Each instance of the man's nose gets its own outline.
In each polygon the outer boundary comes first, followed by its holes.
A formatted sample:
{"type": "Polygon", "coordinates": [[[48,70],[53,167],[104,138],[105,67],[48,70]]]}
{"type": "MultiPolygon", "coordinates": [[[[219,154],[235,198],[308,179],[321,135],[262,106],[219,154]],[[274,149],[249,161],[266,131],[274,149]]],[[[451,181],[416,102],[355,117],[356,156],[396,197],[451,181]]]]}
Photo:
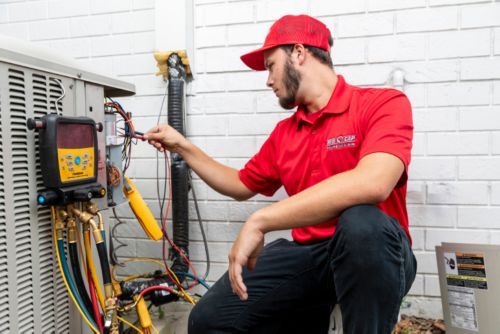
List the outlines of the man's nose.
{"type": "Polygon", "coordinates": [[[269,74],[267,79],[266,84],[268,87],[272,87],[273,83],[274,85],[274,80],[272,79],[270,74],[269,74]]]}

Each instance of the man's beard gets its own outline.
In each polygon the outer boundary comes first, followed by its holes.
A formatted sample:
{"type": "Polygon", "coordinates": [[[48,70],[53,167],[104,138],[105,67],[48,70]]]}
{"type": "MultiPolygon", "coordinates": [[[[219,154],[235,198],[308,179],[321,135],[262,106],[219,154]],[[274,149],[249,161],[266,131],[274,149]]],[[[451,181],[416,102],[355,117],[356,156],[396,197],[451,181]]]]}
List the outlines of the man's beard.
{"type": "Polygon", "coordinates": [[[285,90],[286,95],[279,98],[279,104],[285,109],[293,109],[297,105],[296,100],[296,96],[300,83],[301,79],[301,75],[294,67],[289,57],[286,62],[284,66],[284,74],[283,83],[285,90]]]}

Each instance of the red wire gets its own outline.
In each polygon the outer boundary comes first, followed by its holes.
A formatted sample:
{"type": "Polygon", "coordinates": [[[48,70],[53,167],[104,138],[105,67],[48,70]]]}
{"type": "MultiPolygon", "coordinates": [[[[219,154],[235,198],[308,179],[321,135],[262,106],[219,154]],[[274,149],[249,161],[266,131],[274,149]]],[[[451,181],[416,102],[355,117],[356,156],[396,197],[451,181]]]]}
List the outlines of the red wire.
{"type": "Polygon", "coordinates": [[[139,293],[139,297],[142,297],[147,293],[154,290],[163,290],[168,291],[173,294],[177,294],[176,293],[172,288],[165,286],[151,286],[143,290],[139,293]]]}
{"type": "Polygon", "coordinates": [[[89,288],[92,304],[94,316],[100,332],[103,333],[104,331],[104,327],[102,323],[102,320],[98,304],[97,297],[94,284],[91,275],[90,268],[87,268],[87,276],[89,288]]]}
{"type": "MultiPolygon", "coordinates": [[[[193,284],[188,287],[188,290],[192,288],[198,284],[197,276],[198,277],[197,273],[192,264],[182,251],[179,248],[169,237],[167,240],[172,247],[176,249],[176,250],[184,259],[188,264],[194,276],[194,280],[193,284]]],[[[168,180],[169,197],[168,198],[167,207],[162,224],[163,229],[166,237],[166,225],[168,213],[169,211],[172,192],[171,177],[168,180]]],[[[166,152],[165,153],[167,164],[167,171],[170,171],[170,162],[166,152]]],[[[166,250],[164,246],[164,251],[163,255],[165,260],[165,256],[166,250]]],[[[168,174],[171,176],[171,173],[168,174]]]]}
{"type": "MultiPolygon", "coordinates": [[[[172,275],[171,275],[169,270],[167,269],[168,265],[166,259],[166,245],[164,242],[163,249],[163,260],[166,268],[166,272],[168,276],[176,286],[180,289],[182,288],[182,287],[172,275]]],[[[165,226],[166,225],[162,224],[162,231],[164,235],[164,239],[166,237],[166,233],[165,226]]],[[[168,212],[170,204],[170,200],[171,194],[169,193],[168,203],[167,210],[167,215],[168,213],[168,212]]],[[[169,172],[169,168],[167,168],[167,173],[168,173],[169,172]]],[[[167,178],[168,178],[168,174],[167,174],[167,178]]]]}

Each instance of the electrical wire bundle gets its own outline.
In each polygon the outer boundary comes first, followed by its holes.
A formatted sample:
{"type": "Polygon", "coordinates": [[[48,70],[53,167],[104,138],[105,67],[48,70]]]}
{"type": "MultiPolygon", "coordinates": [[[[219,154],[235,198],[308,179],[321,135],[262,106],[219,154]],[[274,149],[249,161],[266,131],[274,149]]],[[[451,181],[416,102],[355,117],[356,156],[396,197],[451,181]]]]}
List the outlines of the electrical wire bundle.
{"type": "Polygon", "coordinates": [[[123,120],[124,124],[123,128],[120,128],[120,134],[124,139],[123,144],[122,155],[123,167],[122,174],[124,175],[127,169],[129,168],[131,159],[133,139],[139,139],[144,140],[144,133],[135,130],[132,120],[132,114],[129,112],[125,112],[120,103],[119,103],[109,98],[110,102],[105,103],[106,112],[109,113],[113,112],[119,114],[123,120]]]}
{"type": "MultiPolygon", "coordinates": [[[[207,260],[206,273],[200,278],[195,269],[184,252],[180,249],[168,235],[166,227],[172,192],[170,165],[167,152],[164,156],[164,169],[166,173],[163,189],[163,195],[160,195],[160,178],[158,174],[159,157],[157,151],[157,191],[160,208],[160,219],[162,223],[163,241],[163,251],[162,255],[163,261],[145,258],[129,258],[120,263],[116,254],[118,248],[126,246],[126,244],[117,239],[115,235],[116,228],[124,222],[118,217],[113,207],[113,213],[118,223],[110,231],[110,241],[111,261],[114,266],[111,272],[112,280],[120,283],[121,293],[118,312],[127,312],[133,308],[137,310],[139,319],[134,325],[140,322],[145,334],[154,327],[143,326],[150,323],[147,319],[143,324],[140,320],[149,317],[148,309],[153,305],[157,306],[181,298],[193,304],[197,301],[186,291],[191,289],[199,283],[208,289],[209,287],[206,281],[210,268],[210,261],[206,236],[203,227],[196,197],[192,183],[192,179],[189,174],[189,185],[193,195],[198,220],[203,238],[207,260]],[[147,261],[162,265],[156,272],[128,276],[121,280],[116,277],[115,272],[116,266],[123,266],[130,261],[147,261]],[[167,241],[170,246],[170,255],[176,255],[182,257],[189,267],[191,272],[173,272],[167,261],[167,241]],[[148,300],[152,303],[146,308],[144,300],[148,300]],[[119,243],[118,247],[114,247],[113,242],[119,243]]],[[[116,127],[121,130],[120,134],[124,139],[123,143],[122,158],[123,167],[122,178],[130,164],[132,149],[132,144],[136,144],[138,139],[144,140],[143,133],[135,130],[131,113],[125,111],[118,102],[111,100],[105,104],[107,111],[119,114],[121,118],[116,127]],[[125,123],[122,129],[118,127],[121,122],[125,123]]],[[[165,98],[165,94],[160,108],[159,121],[165,98]]]]}
{"type": "MultiPolygon", "coordinates": [[[[208,243],[203,225],[195,191],[194,188],[190,171],[188,173],[188,177],[189,187],[192,193],[198,222],[202,236],[206,258],[207,266],[204,274],[202,278],[198,277],[197,273],[189,260],[168,235],[166,228],[167,219],[172,197],[171,170],[169,153],[164,152],[163,157],[163,170],[166,170],[165,180],[162,191],[160,193],[160,177],[159,173],[160,167],[160,154],[156,151],[156,187],[158,202],[160,209],[160,219],[162,223],[162,229],[164,234],[163,243],[163,260],[166,266],[166,242],[168,242],[173,250],[187,262],[192,271],[192,274],[180,272],[176,273],[186,279],[190,279],[194,282],[186,287],[186,288],[190,289],[199,283],[208,289],[209,288],[205,281],[207,279],[210,269],[210,257],[208,247],[208,243]],[[165,210],[165,203],[167,200],[167,205],[165,210]]],[[[161,120],[162,112],[165,101],[168,91],[168,86],[163,96],[159,112],[158,112],[156,124],[159,125],[161,120]]],[[[173,252],[170,252],[172,258],[173,252]]]]}

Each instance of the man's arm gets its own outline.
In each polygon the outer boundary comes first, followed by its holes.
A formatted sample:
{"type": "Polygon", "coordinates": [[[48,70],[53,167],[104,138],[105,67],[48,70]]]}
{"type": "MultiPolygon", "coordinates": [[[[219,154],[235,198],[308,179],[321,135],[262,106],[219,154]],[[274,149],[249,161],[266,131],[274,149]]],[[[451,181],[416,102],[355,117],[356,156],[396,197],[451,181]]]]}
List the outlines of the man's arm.
{"type": "Polygon", "coordinates": [[[354,169],[334,175],[315,185],[295,195],[257,211],[245,223],[229,254],[229,275],[233,291],[244,301],[248,298],[247,292],[241,276],[242,269],[245,265],[251,270],[253,269],[263,245],[264,234],[271,231],[315,225],[336,217],[346,208],[360,204],[376,204],[382,202],[388,197],[402,175],[405,167],[402,161],[396,156],[386,153],[371,153],[362,158],[354,169]]]}
{"type": "Polygon", "coordinates": [[[148,131],[145,135],[146,139],[161,152],[166,150],[180,154],[193,171],[213,189],[222,194],[233,198],[237,200],[246,200],[256,194],[243,184],[239,178],[238,171],[235,169],[224,165],[216,161],[210,157],[198,147],[190,142],[176,130],[166,124],[162,124],[148,131]]]}
{"type": "Polygon", "coordinates": [[[337,216],[346,208],[359,204],[376,204],[384,201],[391,193],[404,171],[403,162],[395,156],[387,153],[373,153],[362,158],[354,169],[335,175],[293,196],[258,211],[248,219],[264,233],[272,231],[313,225],[324,222],[337,216]]]}

